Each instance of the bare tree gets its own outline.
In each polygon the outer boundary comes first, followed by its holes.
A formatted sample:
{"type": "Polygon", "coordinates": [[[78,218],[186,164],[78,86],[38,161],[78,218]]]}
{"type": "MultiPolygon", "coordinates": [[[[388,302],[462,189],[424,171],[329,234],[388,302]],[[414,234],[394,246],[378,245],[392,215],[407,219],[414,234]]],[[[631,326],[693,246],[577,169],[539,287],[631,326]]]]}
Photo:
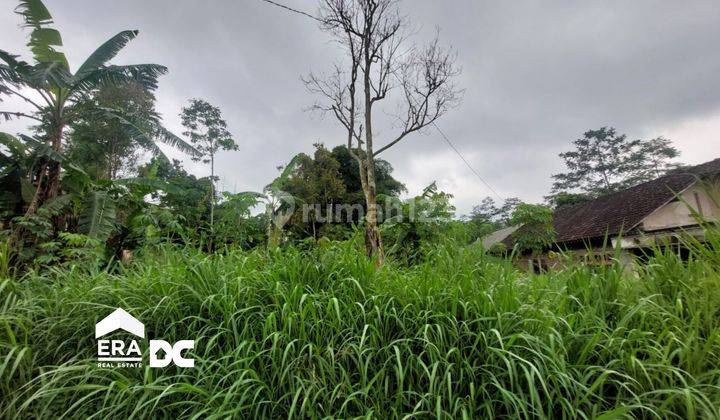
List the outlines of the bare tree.
{"type": "Polygon", "coordinates": [[[455,64],[455,55],[449,50],[439,46],[437,34],[432,42],[422,48],[408,45],[405,19],[398,13],[397,0],[321,0],[320,15],[321,29],[331,34],[346,52],[346,59],[336,65],[330,74],[322,77],[312,74],[303,79],[308,89],[322,98],[313,108],[332,114],[347,131],[347,146],[353,158],[357,160],[367,208],[365,216],[365,240],[367,255],[376,257],[377,265],[382,264],[384,257],[378,225],[378,213],[375,178],[375,157],[396,144],[413,132],[419,131],[433,123],[459,102],[461,94],[452,81],[460,73],[455,64]],[[373,129],[375,105],[384,100],[397,106],[399,111],[394,115],[397,131],[376,149],[373,129]]]}

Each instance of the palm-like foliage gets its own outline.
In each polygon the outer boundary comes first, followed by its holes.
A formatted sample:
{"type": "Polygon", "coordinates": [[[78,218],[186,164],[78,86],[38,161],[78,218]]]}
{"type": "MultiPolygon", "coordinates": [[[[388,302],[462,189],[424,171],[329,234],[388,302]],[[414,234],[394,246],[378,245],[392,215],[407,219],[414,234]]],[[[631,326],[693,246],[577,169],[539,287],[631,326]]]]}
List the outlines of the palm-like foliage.
{"type": "MultiPolygon", "coordinates": [[[[122,31],[97,48],[73,74],[66,58],[58,48],[63,46],[60,32],[51,27],[53,23],[52,16],[41,0],[22,0],[15,11],[24,18],[24,26],[32,30],[27,46],[33,54],[33,63],[29,63],[10,53],[0,50],[0,84],[0,95],[12,95],[22,99],[34,108],[34,113],[0,111],[0,117],[6,119],[24,117],[39,121],[46,132],[45,139],[56,153],[61,149],[65,126],[78,116],[73,105],[86,95],[104,85],[111,84],[137,83],[149,90],[155,90],[159,76],[167,72],[166,67],[155,64],[113,65],[108,64],[128,42],[137,36],[138,30],[122,31]],[[41,99],[37,101],[26,94],[27,90],[34,90],[41,99]]],[[[181,139],[161,127],[157,120],[151,129],[141,128],[115,110],[98,109],[107,117],[118,121],[146,144],[160,141],[195,155],[195,149],[181,139]]],[[[61,167],[60,162],[47,158],[32,180],[34,185],[43,185],[37,191],[36,206],[30,206],[27,213],[33,213],[37,205],[58,194],[61,167]]]]}
{"type": "Polygon", "coordinates": [[[105,191],[91,191],[88,195],[87,205],[80,216],[79,225],[80,232],[93,239],[97,239],[104,242],[112,233],[115,227],[115,222],[116,208],[114,202],[105,191]]]}

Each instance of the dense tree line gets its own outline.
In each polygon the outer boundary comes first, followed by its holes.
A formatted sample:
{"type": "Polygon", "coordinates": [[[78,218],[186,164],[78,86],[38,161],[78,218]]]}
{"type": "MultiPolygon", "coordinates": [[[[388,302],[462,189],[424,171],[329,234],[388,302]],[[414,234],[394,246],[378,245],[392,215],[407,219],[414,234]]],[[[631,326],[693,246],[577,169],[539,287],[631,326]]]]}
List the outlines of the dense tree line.
{"type": "MultiPolygon", "coordinates": [[[[62,39],[42,1],[20,1],[16,10],[31,33],[27,44],[33,60],[29,62],[0,49],[0,97],[13,96],[24,100],[32,111],[0,111],[2,119],[25,118],[33,123],[25,134],[0,133],[0,217],[2,233],[17,265],[45,265],[75,258],[109,261],[157,242],[192,243],[214,252],[229,247],[279,246],[284,243],[349,238],[361,231],[367,251],[379,264],[387,252],[411,263],[421,259],[423,244],[449,235],[468,243],[504,226],[542,221],[544,237],[551,222],[547,208],[523,204],[517,197],[497,203],[488,196],[463,220],[456,220],[449,196],[431,184],[420,195],[402,200],[406,187],[392,176],[392,165],[376,156],[412,133],[426,128],[458,101],[460,92],[451,84],[456,73],[452,55],[433,41],[427,48],[412,50],[404,62],[394,55],[403,38],[399,29],[403,21],[391,11],[391,2],[348,9],[346,0],[326,4],[321,21],[334,36],[346,36],[350,73],[339,72],[327,80],[310,75],[306,81],[311,91],[324,97],[327,108],[347,130],[347,143],[330,149],[316,143],[312,154],[300,153],[280,168],[280,174],[261,191],[233,193],[216,190],[215,155],[239,148],[219,108],[202,99],[193,99],[180,111],[184,138],[167,131],[155,107],[155,91],[166,68],[158,64],[112,65],[112,60],[139,32],[123,30],[96,49],[74,73],[61,50],[62,39]],[[383,100],[393,86],[404,93],[404,126],[396,138],[380,148],[372,148],[372,105],[383,100]],[[187,172],[178,160],[169,160],[159,146],[160,142],[176,148],[190,159],[208,164],[207,176],[197,177],[187,172]],[[375,29],[355,28],[358,22],[382,24],[375,29]],[[372,72],[379,58],[386,64],[372,72]],[[381,234],[386,236],[386,250],[382,247],[381,234]]],[[[608,193],[660,176],[678,165],[672,160],[680,154],[667,139],[631,140],[608,127],[591,130],[572,143],[575,149],[561,154],[568,171],[555,175],[550,204],[556,208],[608,193]]],[[[537,252],[536,243],[527,246],[537,252]]]]}
{"type": "Polygon", "coordinates": [[[341,146],[329,150],[317,143],[313,155],[299,154],[281,168],[281,173],[260,192],[230,193],[216,189],[215,156],[220,153],[239,149],[219,108],[202,99],[193,99],[179,112],[184,130],[182,138],[166,130],[155,107],[155,90],[166,67],[155,64],[117,66],[111,61],[139,32],[122,31],[102,45],[73,73],[61,49],[62,39],[47,8],[39,1],[22,1],[16,10],[31,33],[28,45],[33,61],[25,62],[18,56],[0,50],[0,95],[22,98],[34,111],[1,111],[3,119],[24,118],[33,123],[25,134],[0,133],[0,215],[3,235],[13,253],[13,261],[20,266],[40,266],[85,258],[99,263],[124,258],[130,251],[160,242],[192,243],[214,252],[226,247],[277,246],[287,241],[350,238],[366,222],[361,215],[375,211],[377,221],[393,219],[391,231],[403,231],[401,239],[392,243],[406,243],[418,229],[397,217],[409,203],[444,197],[446,209],[450,207],[446,197],[434,189],[404,202],[398,198],[405,190],[404,185],[392,177],[392,166],[386,161],[372,157],[374,200],[392,200],[397,212],[383,215],[368,207],[365,151],[341,146]],[[179,160],[169,160],[157,143],[165,143],[185,153],[188,158],[208,164],[208,176],[197,177],[187,172],[179,160]],[[334,211],[337,204],[360,209],[338,220],[320,216],[334,211]],[[25,93],[33,89],[41,100],[33,100],[25,93]],[[303,208],[313,209],[303,217],[303,208]]]}

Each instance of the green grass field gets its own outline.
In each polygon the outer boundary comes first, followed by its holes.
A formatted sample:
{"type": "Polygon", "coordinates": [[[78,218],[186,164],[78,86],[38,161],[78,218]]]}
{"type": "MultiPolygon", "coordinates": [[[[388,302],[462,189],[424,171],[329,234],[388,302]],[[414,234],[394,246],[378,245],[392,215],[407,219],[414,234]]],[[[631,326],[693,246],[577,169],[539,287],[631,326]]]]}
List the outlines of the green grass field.
{"type": "Polygon", "coordinates": [[[424,263],[408,269],[389,263],[377,270],[351,242],[330,244],[302,252],[291,248],[278,251],[231,252],[209,256],[195,250],[164,248],[140,255],[132,266],[115,273],[65,267],[2,281],[0,325],[0,414],[5,417],[81,418],[128,417],[357,417],[396,418],[404,416],[450,418],[508,417],[513,418],[720,418],[720,240],[695,249],[689,262],[684,263],[671,253],[655,257],[635,276],[615,266],[596,269],[579,267],[547,275],[529,276],[473,247],[437,246],[424,263]],[[97,368],[94,324],[119,306],[144,322],[149,337],[196,340],[194,368],[97,368]]]}

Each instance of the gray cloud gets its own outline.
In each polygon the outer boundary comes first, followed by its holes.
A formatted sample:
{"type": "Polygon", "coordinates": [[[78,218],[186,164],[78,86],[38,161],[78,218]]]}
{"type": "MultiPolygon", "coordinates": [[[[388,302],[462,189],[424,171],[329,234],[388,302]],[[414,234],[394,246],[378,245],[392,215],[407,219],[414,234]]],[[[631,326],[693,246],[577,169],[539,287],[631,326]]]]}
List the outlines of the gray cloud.
{"type": "MultiPolygon", "coordinates": [[[[519,196],[527,200],[540,200],[550,186],[550,174],[562,168],[557,155],[585,130],[611,124],[632,136],[671,135],[687,162],[698,162],[720,156],[720,84],[717,79],[720,72],[720,3],[714,0],[689,2],[619,1],[596,3],[565,1],[515,1],[511,2],[407,0],[400,6],[417,27],[419,41],[441,27],[441,39],[456,48],[463,73],[458,83],[466,90],[464,103],[439,124],[476,169],[501,196],[519,196]]],[[[64,36],[68,56],[74,65],[110,36],[122,29],[140,29],[140,35],[118,58],[118,62],[156,62],[170,67],[170,74],[162,79],[157,102],[168,127],[180,133],[178,110],[190,97],[201,97],[221,107],[240,146],[240,152],[222,154],[217,165],[225,188],[238,191],[261,188],[277,174],[275,167],[288,161],[294,153],[312,151],[312,143],[319,141],[331,146],[342,143],[342,132],[330,118],[322,119],[303,110],[314,102],[299,80],[300,75],[328,69],[339,57],[339,51],[311,20],[255,0],[216,2],[181,0],[107,2],[46,0],[64,36]]],[[[415,193],[434,179],[455,196],[459,212],[466,212],[490,191],[470,172],[434,130],[406,139],[383,156],[396,167],[396,175],[415,193]]],[[[19,17],[11,13],[14,2],[4,0],[0,14],[1,49],[24,53],[24,36],[18,29],[19,17]]],[[[284,0],[288,5],[311,12],[317,8],[314,1],[284,0]]],[[[2,124],[1,130],[20,131],[23,123],[2,124]]],[[[201,176],[205,168],[187,161],[187,166],[201,176]]],[[[18,104],[7,102],[0,105],[4,109],[18,104]]]]}

